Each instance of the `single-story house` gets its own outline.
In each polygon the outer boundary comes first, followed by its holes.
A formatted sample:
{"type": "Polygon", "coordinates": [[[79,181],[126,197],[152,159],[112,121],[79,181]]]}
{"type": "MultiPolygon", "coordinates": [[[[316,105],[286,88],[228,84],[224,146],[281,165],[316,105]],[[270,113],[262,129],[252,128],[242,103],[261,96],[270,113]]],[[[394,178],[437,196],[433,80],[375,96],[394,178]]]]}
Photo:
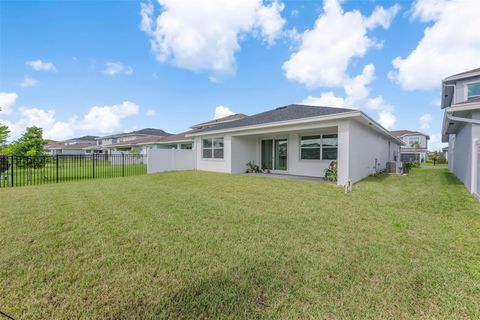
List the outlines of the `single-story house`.
{"type": "Polygon", "coordinates": [[[428,135],[421,132],[416,131],[404,130],[396,130],[391,132],[392,134],[405,142],[405,145],[401,147],[400,152],[400,162],[424,162],[428,160],[428,141],[431,139],[428,135]]]}
{"type": "Polygon", "coordinates": [[[448,156],[449,168],[465,185],[470,192],[480,197],[480,68],[471,70],[448,77],[442,81],[441,109],[445,109],[442,130],[442,142],[448,142],[448,156]]]}
{"type": "Polygon", "coordinates": [[[292,104],[250,116],[244,116],[239,119],[197,128],[193,133],[187,133],[185,137],[194,139],[194,147],[195,169],[231,173],[245,173],[247,162],[254,162],[270,172],[323,178],[325,169],[335,160],[338,164],[338,185],[356,182],[387,167],[387,162],[394,162],[398,165],[400,147],[405,143],[360,110],[292,104]]]}

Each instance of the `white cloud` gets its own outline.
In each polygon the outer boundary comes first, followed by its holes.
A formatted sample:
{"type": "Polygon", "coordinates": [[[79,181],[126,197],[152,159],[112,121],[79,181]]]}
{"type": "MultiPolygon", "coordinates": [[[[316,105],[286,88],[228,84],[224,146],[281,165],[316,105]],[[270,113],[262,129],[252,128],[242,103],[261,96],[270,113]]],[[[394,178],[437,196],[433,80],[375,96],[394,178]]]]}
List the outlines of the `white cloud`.
{"type": "Polygon", "coordinates": [[[38,84],[38,80],[35,79],[27,75],[26,75],[20,84],[20,86],[25,88],[34,86],[38,84]]]}
{"type": "Polygon", "coordinates": [[[388,9],[386,9],[380,6],[377,6],[371,16],[366,19],[365,24],[368,29],[373,29],[379,26],[383,27],[384,29],[388,29],[391,23],[399,11],[400,7],[397,3],[388,9]]]}
{"type": "Polygon", "coordinates": [[[377,7],[370,17],[366,17],[356,10],[344,12],[341,7],[339,2],[335,0],[324,0],[324,14],[318,17],[313,28],[304,32],[299,49],[291,55],[289,60],[282,65],[288,79],[296,81],[310,87],[341,87],[352,81],[346,72],[349,64],[354,57],[363,57],[369,48],[378,46],[377,41],[367,36],[367,32],[374,27],[381,26],[387,29],[398,10],[398,5],[386,10],[381,7],[377,7]]]}
{"type": "Polygon", "coordinates": [[[156,115],[156,110],[154,109],[149,109],[146,111],[146,115],[150,117],[152,117],[156,115]]]}
{"type": "Polygon", "coordinates": [[[290,14],[293,18],[294,17],[298,16],[299,12],[297,9],[295,9],[291,11],[290,14]]]}
{"type": "Polygon", "coordinates": [[[478,16],[480,5],[478,1],[466,0],[449,1],[445,0],[417,0],[413,7],[412,18],[428,23],[434,23],[425,28],[423,37],[413,51],[406,58],[396,57],[392,62],[394,70],[389,73],[389,78],[400,84],[402,88],[409,90],[438,88],[442,79],[450,75],[478,67],[480,52],[480,38],[478,34],[480,27],[480,20],[478,16]]]}
{"type": "Polygon", "coordinates": [[[341,108],[345,107],[345,99],[341,97],[337,97],[333,92],[329,91],[330,92],[324,92],[318,97],[309,96],[300,103],[302,104],[320,106],[325,106],[332,107],[341,108]]]}
{"type": "Polygon", "coordinates": [[[425,130],[430,129],[430,125],[432,120],[432,115],[430,114],[423,114],[419,119],[419,127],[423,130],[425,130]]]}
{"type": "Polygon", "coordinates": [[[38,59],[37,60],[27,61],[25,64],[29,66],[34,70],[37,71],[46,71],[53,72],[57,71],[56,68],[53,63],[49,62],[43,62],[42,60],[38,59]]]}
{"type": "Polygon", "coordinates": [[[379,117],[378,122],[384,127],[389,130],[393,128],[396,122],[396,116],[389,110],[384,110],[380,112],[379,113],[379,117]]]}
{"type": "Polygon", "coordinates": [[[442,148],[448,145],[449,144],[443,143],[442,144],[441,139],[442,135],[439,133],[431,133],[430,135],[429,133],[430,139],[428,142],[428,149],[432,151],[441,151],[442,148]]]}
{"type": "Polygon", "coordinates": [[[382,96],[376,96],[378,97],[370,98],[366,101],[365,105],[368,109],[377,110],[382,109],[382,108],[385,104],[385,102],[382,96]]]}
{"type": "Polygon", "coordinates": [[[229,108],[222,105],[218,105],[215,110],[214,119],[218,119],[224,117],[235,114],[235,112],[231,111],[229,108]]]}
{"type": "Polygon", "coordinates": [[[321,93],[320,97],[309,96],[300,103],[313,105],[335,107],[342,107],[356,109],[369,109],[378,111],[378,120],[385,128],[390,129],[395,125],[396,119],[394,112],[394,106],[385,102],[382,96],[370,98],[370,89],[368,86],[375,78],[374,73],[375,69],[373,65],[370,64],[365,66],[361,74],[348,80],[344,86],[345,97],[341,97],[337,96],[331,91],[321,93]]]}
{"type": "Polygon", "coordinates": [[[133,69],[129,66],[126,66],[119,62],[106,62],[106,67],[104,71],[104,74],[111,76],[116,76],[114,75],[121,74],[130,75],[133,73],[133,69]]]}
{"type": "Polygon", "coordinates": [[[139,114],[139,106],[132,102],[126,101],[121,104],[110,106],[105,106],[101,107],[97,106],[92,107],[78,124],[78,129],[104,134],[113,132],[121,129],[121,120],[127,117],[139,114]]]}
{"type": "Polygon", "coordinates": [[[151,2],[141,4],[141,20],[140,29],[150,36],[151,48],[158,61],[163,62],[170,61],[177,67],[194,71],[205,71],[210,73],[212,79],[227,75],[233,74],[235,67],[235,55],[240,49],[240,42],[244,36],[250,34],[260,37],[270,45],[274,43],[275,39],[282,35],[282,30],[286,21],[279,15],[285,6],[281,3],[274,1],[265,6],[261,0],[217,0],[193,1],[159,0],[161,10],[158,16],[154,16],[154,6],[151,2]]]}
{"type": "Polygon", "coordinates": [[[47,139],[63,140],[73,137],[75,132],[74,128],[73,119],[69,122],[62,122],[55,119],[55,110],[45,110],[37,108],[20,108],[20,114],[21,118],[15,123],[10,123],[9,129],[12,131],[11,138],[14,139],[24,133],[27,127],[36,126],[43,129],[43,137],[47,139]]]}
{"type": "Polygon", "coordinates": [[[0,92],[0,114],[3,115],[11,114],[13,106],[18,97],[17,93],[12,92],[8,93],[9,92],[0,92]]]}
{"type": "Polygon", "coordinates": [[[121,104],[101,107],[97,106],[92,107],[79,121],[76,116],[72,117],[66,121],[60,121],[55,118],[56,110],[47,110],[34,107],[30,108],[22,107],[16,114],[17,119],[14,121],[10,121],[2,119],[0,121],[8,126],[11,132],[10,139],[15,139],[25,132],[26,127],[35,126],[42,127],[44,134],[44,138],[56,140],[64,140],[80,134],[109,134],[123,130],[122,119],[139,114],[139,106],[134,103],[126,101],[121,104]]]}

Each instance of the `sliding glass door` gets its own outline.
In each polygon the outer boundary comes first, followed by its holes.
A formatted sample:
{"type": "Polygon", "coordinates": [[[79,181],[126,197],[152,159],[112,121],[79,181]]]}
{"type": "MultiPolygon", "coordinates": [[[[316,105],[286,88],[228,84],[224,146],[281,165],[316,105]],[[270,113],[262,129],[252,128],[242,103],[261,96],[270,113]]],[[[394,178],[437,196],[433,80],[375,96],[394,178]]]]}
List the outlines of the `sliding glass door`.
{"type": "Polygon", "coordinates": [[[273,140],[275,141],[275,159],[274,164],[275,170],[282,170],[286,171],[287,169],[287,139],[281,139],[277,140],[273,140]]]}
{"type": "Polygon", "coordinates": [[[273,168],[273,140],[262,140],[261,155],[261,164],[262,164],[261,168],[265,170],[272,170],[273,168]]]}
{"type": "Polygon", "coordinates": [[[261,159],[262,169],[276,170],[285,171],[287,170],[287,165],[288,143],[287,139],[268,139],[262,140],[261,147],[261,159]]]}

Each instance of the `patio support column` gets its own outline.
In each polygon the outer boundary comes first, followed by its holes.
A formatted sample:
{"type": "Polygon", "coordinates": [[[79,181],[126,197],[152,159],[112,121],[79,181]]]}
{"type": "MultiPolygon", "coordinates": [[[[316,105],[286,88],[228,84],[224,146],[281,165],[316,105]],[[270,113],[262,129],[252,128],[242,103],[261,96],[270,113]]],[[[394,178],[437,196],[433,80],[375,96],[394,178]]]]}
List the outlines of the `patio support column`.
{"type": "Polygon", "coordinates": [[[338,129],[338,143],[337,166],[337,185],[345,185],[349,178],[349,168],[350,152],[349,125],[350,123],[348,119],[343,121],[339,122],[338,129]]]}

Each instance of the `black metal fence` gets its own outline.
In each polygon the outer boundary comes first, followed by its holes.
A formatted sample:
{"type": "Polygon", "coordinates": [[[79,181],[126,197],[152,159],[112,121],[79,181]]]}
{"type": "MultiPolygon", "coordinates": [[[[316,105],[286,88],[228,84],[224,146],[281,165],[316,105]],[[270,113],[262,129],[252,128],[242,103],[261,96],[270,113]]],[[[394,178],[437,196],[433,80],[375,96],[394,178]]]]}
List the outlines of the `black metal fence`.
{"type": "Polygon", "coordinates": [[[8,187],[34,185],[56,183],[79,180],[120,177],[147,174],[147,157],[142,155],[120,154],[92,154],[90,155],[66,155],[44,156],[10,156],[0,155],[0,188],[8,187]]]}

